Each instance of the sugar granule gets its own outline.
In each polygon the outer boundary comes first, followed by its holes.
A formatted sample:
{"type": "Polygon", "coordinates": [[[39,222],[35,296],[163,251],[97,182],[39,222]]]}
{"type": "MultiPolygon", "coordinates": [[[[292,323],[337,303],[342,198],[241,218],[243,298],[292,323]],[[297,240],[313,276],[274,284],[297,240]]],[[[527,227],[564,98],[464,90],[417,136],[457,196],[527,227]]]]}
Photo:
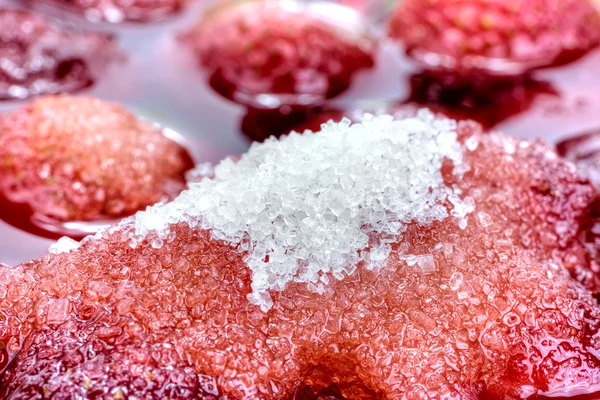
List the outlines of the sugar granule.
{"type": "Polygon", "coordinates": [[[337,123],[330,122],[323,125],[321,132],[292,133],[278,140],[272,138],[261,144],[255,144],[237,161],[225,160],[215,167],[213,176],[193,184],[173,202],[152,207],[138,214],[135,220],[136,232],[141,238],[154,231],[162,240],[168,236],[170,225],[184,221],[212,231],[212,236],[248,253],[245,260],[252,273],[252,291],[248,299],[266,311],[273,305],[268,290],[282,291],[288,282],[317,283],[325,273],[339,279],[352,273],[361,261],[370,269],[384,264],[391,251],[390,244],[397,242],[409,223],[424,225],[447,218],[449,213],[464,225],[464,216],[473,209],[472,199],[462,200],[458,189],[445,185],[442,173],[442,163],[446,160],[453,162],[455,176],[463,172],[461,147],[457,140],[456,122],[448,119],[437,119],[429,111],[421,110],[416,117],[397,120],[390,116],[365,116],[361,123],[352,124],[347,120],[337,123]]]}
{"type": "Polygon", "coordinates": [[[55,254],[68,253],[79,248],[80,247],[80,243],[68,237],[62,237],[55,243],[50,246],[49,251],[51,254],[55,254]]]}

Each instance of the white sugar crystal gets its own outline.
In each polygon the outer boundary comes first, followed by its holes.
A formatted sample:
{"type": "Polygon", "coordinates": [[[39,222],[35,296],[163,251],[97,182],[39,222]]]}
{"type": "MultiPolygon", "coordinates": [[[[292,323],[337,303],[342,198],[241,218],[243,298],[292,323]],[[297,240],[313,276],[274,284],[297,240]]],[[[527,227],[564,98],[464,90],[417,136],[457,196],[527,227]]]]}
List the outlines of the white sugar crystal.
{"type": "Polygon", "coordinates": [[[416,266],[420,269],[423,274],[429,274],[433,273],[437,271],[437,266],[433,254],[423,254],[419,255],[410,254],[399,257],[410,267],[416,266]]]}
{"type": "MultiPolygon", "coordinates": [[[[159,238],[166,239],[171,224],[186,221],[192,226],[210,229],[214,238],[222,240],[247,253],[246,262],[252,273],[252,291],[248,299],[266,310],[273,304],[268,291],[283,290],[287,283],[294,281],[309,284],[316,292],[322,292],[327,281],[326,274],[340,280],[354,272],[358,263],[364,261],[368,269],[384,265],[391,251],[391,243],[397,242],[409,223],[423,225],[452,216],[465,225],[465,215],[473,210],[474,203],[461,199],[459,190],[445,185],[441,171],[443,160],[451,160],[456,167],[462,166],[462,151],[457,139],[456,122],[448,119],[437,119],[428,110],[421,110],[417,117],[395,120],[390,116],[365,116],[361,123],[352,124],[347,120],[337,123],[329,122],[323,125],[321,132],[292,133],[278,140],[272,138],[261,144],[253,144],[248,152],[236,161],[224,160],[212,170],[203,165],[200,175],[212,175],[194,183],[172,203],[155,206],[138,214],[135,223],[137,234],[143,237],[150,232],[156,232],[159,238]]],[[[418,265],[426,274],[435,271],[436,266],[432,254],[415,256],[409,261],[418,265]]],[[[456,176],[467,168],[455,168],[456,176]]]]}
{"type": "Polygon", "coordinates": [[[436,266],[434,258],[432,254],[425,254],[423,255],[418,255],[417,258],[417,264],[421,270],[424,274],[428,274],[433,273],[437,271],[437,266],[436,266]]]}
{"type": "Polygon", "coordinates": [[[461,272],[455,271],[454,271],[450,279],[449,284],[451,291],[455,291],[459,289],[462,283],[463,279],[463,275],[461,272]]]}
{"type": "Polygon", "coordinates": [[[479,145],[479,138],[476,136],[471,136],[465,141],[465,145],[466,147],[469,151],[473,151],[476,150],[479,145]]]}
{"type": "Polygon", "coordinates": [[[68,237],[61,237],[57,242],[51,245],[48,251],[52,254],[70,253],[69,252],[77,249],[80,247],[80,243],[68,237]]]}
{"type": "Polygon", "coordinates": [[[504,144],[504,149],[506,153],[510,154],[514,154],[516,150],[515,145],[512,141],[505,141],[504,144]]]}
{"type": "Polygon", "coordinates": [[[195,166],[195,168],[191,170],[186,173],[186,181],[193,182],[198,182],[205,178],[214,175],[214,165],[210,163],[202,163],[195,166]]]}

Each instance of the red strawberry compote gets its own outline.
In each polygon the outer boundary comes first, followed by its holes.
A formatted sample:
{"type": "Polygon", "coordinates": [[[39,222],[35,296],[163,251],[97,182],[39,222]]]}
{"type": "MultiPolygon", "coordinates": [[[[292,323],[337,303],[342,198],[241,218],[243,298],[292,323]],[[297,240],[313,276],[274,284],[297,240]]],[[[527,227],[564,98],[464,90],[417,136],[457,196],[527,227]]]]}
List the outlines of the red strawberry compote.
{"type": "Polygon", "coordinates": [[[394,123],[390,116],[368,117],[353,126],[347,121],[325,124],[320,133],[293,134],[255,145],[236,161],[226,160],[171,203],[156,206],[79,243],[62,238],[44,258],[13,267],[0,267],[0,397],[19,399],[33,398],[314,399],[516,399],[540,396],[591,394],[600,390],[600,309],[592,294],[593,274],[587,248],[579,242],[580,230],[597,195],[593,188],[576,174],[574,167],[540,144],[516,141],[497,134],[483,135],[478,125],[438,119],[426,111],[394,123]]]}
{"type": "Polygon", "coordinates": [[[0,100],[20,98],[47,93],[72,92],[92,85],[110,61],[119,55],[110,36],[97,33],[89,33],[67,30],[51,24],[40,16],[26,11],[0,7],[0,100]]]}
{"type": "Polygon", "coordinates": [[[481,70],[498,74],[516,74],[531,68],[566,62],[584,54],[600,42],[600,16],[594,2],[589,0],[471,0],[463,1],[441,0],[405,0],[399,4],[389,23],[389,35],[403,42],[409,55],[429,67],[459,70],[481,70]]]}
{"type": "Polygon", "coordinates": [[[309,4],[293,0],[270,1],[252,0],[222,5],[208,12],[196,26],[181,36],[182,42],[191,49],[200,64],[208,73],[211,86],[220,94],[234,101],[255,106],[275,108],[282,104],[293,105],[317,103],[339,94],[347,89],[356,71],[373,66],[375,44],[358,16],[352,10],[332,4],[309,4]]]}
{"type": "MultiPolygon", "coordinates": [[[[37,99],[22,108],[0,118],[0,191],[8,201],[28,204],[35,217],[44,217],[59,221],[81,221],[121,217],[132,213],[165,198],[173,198],[185,187],[184,172],[191,167],[186,151],[177,143],[165,136],[161,130],[148,122],[142,121],[121,106],[89,97],[61,96],[50,96],[37,99]]],[[[4,217],[12,217],[8,211],[4,217]]]]}

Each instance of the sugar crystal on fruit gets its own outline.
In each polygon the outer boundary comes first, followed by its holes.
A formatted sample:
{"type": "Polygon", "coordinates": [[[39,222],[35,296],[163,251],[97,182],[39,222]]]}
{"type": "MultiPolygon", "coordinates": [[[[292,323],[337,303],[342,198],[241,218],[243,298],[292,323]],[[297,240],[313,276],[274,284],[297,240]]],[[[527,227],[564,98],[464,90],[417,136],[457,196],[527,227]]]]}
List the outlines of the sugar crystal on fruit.
{"type": "Polygon", "coordinates": [[[65,298],[59,299],[50,299],[48,303],[48,309],[46,318],[46,322],[50,324],[57,324],[62,323],[66,320],[68,315],[70,312],[70,304],[69,300],[65,298]]]}
{"type": "Polygon", "coordinates": [[[449,284],[451,290],[453,291],[457,291],[460,287],[463,281],[463,275],[462,273],[458,271],[454,271],[450,279],[449,284]]]}
{"type": "MultiPolygon", "coordinates": [[[[319,271],[336,276],[361,260],[360,250],[369,248],[368,259],[363,258],[372,267],[382,265],[391,251],[389,244],[413,222],[422,225],[443,220],[450,214],[462,220],[473,208],[472,200],[463,200],[459,190],[445,184],[441,170],[444,162],[451,161],[455,169],[462,164],[462,150],[457,138],[455,121],[435,118],[429,111],[421,110],[417,117],[395,120],[390,116],[365,116],[361,123],[352,124],[347,118],[338,123],[325,123],[320,133],[291,134],[278,140],[272,138],[261,144],[253,144],[248,152],[236,161],[229,159],[214,167],[214,176],[195,183],[174,202],[150,208],[136,217],[136,230],[142,237],[154,231],[159,239],[168,233],[170,225],[183,219],[197,219],[202,227],[210,229],[214,237],[248,252],[246,261],[253,273],[253,293],[262,295],[250,298],[267,309],[261,300],[268,290],[283,290],[289,281],[316,282],[319,271]]],[[[426,255],[417,260],[426,274],[435,271],[433,255],[426,255]]]]}
{"type": "Polygon", "coordinates": [[[50,246],[49,252],[53,254],[67,253],[80,247],[80,243],[68,237],[61,237],[57,242],[50,246]]]}
{"type": "Polygon", "coordinates": [[[535,67],[552,64],[557,60],[573,60],[595,47],[600,41],[600,17],[593,0],[538,0],[487,1],[471,0],[460,1],[436,0],[407,0],[399,3],[388,24],[390,36],[401,41],[410,56],[432,68],[446,68],[463,72],[475,69],[496,73],[519,73],[535,67]]]}
{"type": "Polygon", "coordinates": [[[471,136],[465,141],[465,145],[468,150],[471,151],[475,151],[479,145],[479,138],[476,136],[471,136]]]}
{"type": "Polygon", "coordinates": [[[432,254],[423,254],[421,255],[416,255],[414,259],[415,264],[417,265],[424,274],[428,274],[433,273],[437,271],[437,266],[436,268],[435,260],[432,254]]]}
{"type": "MultiPolygon", "coordinates": [[[[459,141],[476,133],[480,140],[476,151],[461,154],[470,171],[458,179],[447,165],[442,166],[442,184],[415,199],[428,200],[415,205],[403,198],[424,185],[416,159],[402,189],[384,188],[378,196],[368,185],[395,184],[387,164],[371,175],[360,174],[344,158],[358,154],[336,135],[329,138],[345,151],[320,163],[321,170],[307,161],[324,150],[303,149],[314,141],[301,139],[297,150],[307,163],[298,162],[294,152],[282,156],[282,145],[254,149],[239,172],[236,162],[227,162],[209,183],[218,190],[204,193],[211,204],[199,211],[193,195],[150,210],[82,242],[78,249],[12,267],[0,265],[0,398],[8,391],[13,397],[30,398],[43,391],[49,396],[84,397],[92,393],[119,393],[140,398],[314,398],[332,396],[353,400],[400,397],[425,399],[489,397],[498,398],[583,393],[592,398],[600,385],[600,310],[593,295],[600,288],[593,260],[598,246],[580,240],[597,219],[593,208],[598,193],[564,160],[545,158],[545,145],[516,146],[514,155],[507,156],[502,135],[466,132],[461,122],[456,128],[459,141]],[[466,202],[465,196],[476,196],[472,220],[461,230],[452,214],[451,194],[466,202]],[[349,256],[344,250],[361,245],[353,260],[338,268],[319,264],[310,251],[324,259],[349,256]],[[334,164],[342,167],[336,190],[344,186],[358,189],[337,197],[328,190],[334,164]],[[418,217],[439,205],[447,206],[446,217],[431,216],[422,224],[418,217]],[[202,228],[205,211],[228,231],[202,228]],[[400,203],[386,192],[397,192],[411,220],[391,211],[400,203]],[[290,194],[291,180],[308,194],[303,202],[290,194]],[[263,203],[266,217],[248,218],[257,203],[263,203]],[[284,277],[286,258],[293,257],[296,274],[284,277]],[[351,218],[368,220],[368,229],[356,231],[351,218]],[[239,185],[243,177],[259,180],[261,185],[239,185]],[[232,214],[215,211],[222,202],[233,208],[232,214]],[[238,185],[235,193],[221,175],[226,174],[238,185]],[[348,205],[349,201],[370,206],[371,212],[348,205]],[[269,163],[258,162],[256,152],[262,149],[269,163]],[[248,297],[269,309],[266,313],[248,302],[248,297]],[[253,282],[273,289],[253,292],[253,282]],[[164,241],[160,247],[151,246],[156,237],[164,241]],[[243,231],[239,218],[249,220],[243,231]],[[135,249],[126,242],[136,237],[135,249]]],[[[373,145],[359,135],[356,144],[372,151],[364,155],[371,167],[398,147],[392,137],[373,145]]],[[[421,143],[405,134],[413,152],[423,153],[421,143]]],[[[325,132],[341,127],[331,123],[325,132]]]]}

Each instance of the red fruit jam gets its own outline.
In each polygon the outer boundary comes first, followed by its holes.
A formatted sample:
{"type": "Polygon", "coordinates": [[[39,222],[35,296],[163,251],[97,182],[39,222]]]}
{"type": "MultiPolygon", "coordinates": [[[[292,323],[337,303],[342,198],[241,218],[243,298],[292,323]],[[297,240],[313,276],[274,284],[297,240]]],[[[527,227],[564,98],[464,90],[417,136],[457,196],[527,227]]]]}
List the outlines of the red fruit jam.
{"type": "Polygon", "coordinates": [[[172,226],[166,241],[153,233],[137,242],[133,221],[86,241],[75,251],[55,254],[13,267],[0,266],[0,397],[20,399],[41,397],[215,399],[220,398],[293,399],[487,399],[540,398],[568,393],[589,393],[579,399],[598,398],[600,386],[600,309],[592,295],[599,287],[591,271],[590,255],[578,237],[583,223],[589,216],[589,207],[597,194],[573,169],[542,145],[516,141],[497,135],[483,135],[475,123],[460,123],[458,131],[468,169],[458,182],[448,162],[442,171],[445,183],[455,185],[476,202],[462,229],[452,217],[423,226],[413,223],[397,238],[384,265],[372,270],[361,264],[342,279],[330,279],[322,295],[310,290],[305,283],[289,283],[283,291],[271,293],[274,305],[265,313],[245,297],[252,291],[252,277],[242,252],[212,237],[210,232],[183,221],[172,226]],[[416,263],[404,255],[418,255],[416,263]]]}
{"type": "MultiPolygon", "coordinates": [[[[193,166],[187,152],[177,143],[166,137],[160,129],[147,122],[139,120],[136,116],[119,106],[89,97],[55,96],[40,98],[20,109],[0,118],[0,190],[2,194],[2,220],[38,234],[44,229],[51,230],[45,235],[56,236],[66,234],[81,236],[91,232],[83,228],[79,233],[75,221],[99,221],[127,216],[160,200],[175,197],[185,186],[184,172],[193,166]],[[62,223],[62,230],[55,226],[62,223]]],[[[99,227],[91,226],[92,232],[99,227]]]]}
{"type": "Polygon", "coordinates": [[[460,1],[438,0],[407,0],[400,3],[389,23],[389,35],[403,42],[409,55],[429,67],[455,70],[482,70],[501,75],[519,73],[532,68],[564,62],[578,58],[600,42],[600,16],[594,4],[588,0],[500,0],[486,1],[474,0],[460,1]]]}
{"type": "Polygon", "coordinates": [[[66,30],[51,24],[39,16],[26,11],[4,8],[0,6],[0,61],[0,100],[25,98],[29,96],[47,93],[72,92],[91,86],[108,63],[118,55],[111,36],[98,33],[88,33],[66,30]]]}
{"type": "Polygon", "coordinates": [[[307,4],[297,1],[257,1],[240,2],[226,6],[222,6],[206,13],[202,20],[190,31],[180,37],[184,44],[190,48],[208,74],[210,85],[221,95],[231,100],[247,105],[275,108],[281,105],[302,105],[319,103],[328,98],[334,97],[347,89],[356,71],[374,66],[374,42],[357,16],[351,10],[332,4],[321,3],[307,4]]]}

